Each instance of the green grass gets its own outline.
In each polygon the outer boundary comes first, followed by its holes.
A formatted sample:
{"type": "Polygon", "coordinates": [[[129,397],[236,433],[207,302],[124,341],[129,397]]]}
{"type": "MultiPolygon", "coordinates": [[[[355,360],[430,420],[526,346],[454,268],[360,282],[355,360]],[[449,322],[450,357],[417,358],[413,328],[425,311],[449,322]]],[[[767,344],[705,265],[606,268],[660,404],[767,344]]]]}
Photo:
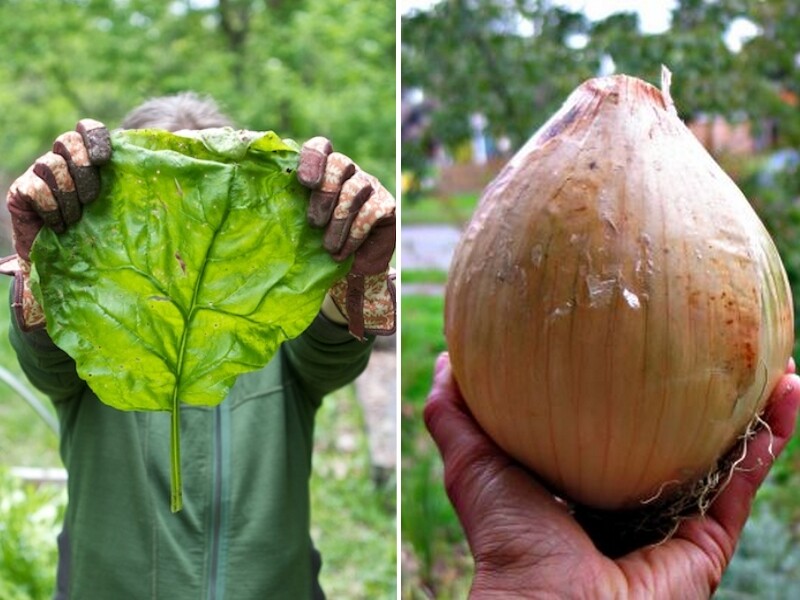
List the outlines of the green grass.
{"type": "Polygon", "coordinates": [[[403,543],[402,598],[440,597],[445,598],[466,597],[471,577],[471,560],[457,519],[444,491],[442,467],[437,451],[424,426],[422,415],[426,397],[430,388],[435,358],[446,348],[443,333],[443,299],[439,296],[402,296],[403,327],[401,332],[402,364],[401,391],[401,441],[403,490],[401,527],[403,543]]]}
{"type": "Polygon", "coordinates": [[[401,306],[403,323],[401,333],[401,362],[402,366],[401,391],[404,404],[407,401],[415,405],[423,405],[430,385],[435,357],[446,348],[443,330],[443,311],[444,301],[441,296],[404,296],[401,300],[401,306]]]}
{"type": "Polygon", "coordinates": [[[447,272],[436,269],[421,269],[417,270],[403,270],[400,275],[402,284],[444,284],[447,280],[447,272]]]}
{"type": "Polygon", "coordinates": [[[329,598],[384,599],[396,598],[396,480],[392,479],[377,489],[372,480],[366,431],[363,415],[351,386],[326,399],[318,415],[315,439],[314,468],[311,481],[312,537],[322,555],[323,567],[320,578],[323,588],[329,598]]]}
{"type": "Polygon", "coordinates": [[[403,202],[401,209],[401,225],[422,224],[435,224],[448,223],[460,227],[468,223],[475,209],[478,198],[477,194],[463,194],[449,197],[424,196],[414,200],[403,202]]]}
{"type": "MultiPolygon", "coordinates": [[[[22,466],[55,467],[61,466],[58,450],[58,437],[23,399],[4,382],[0,380],[0,458],[0,464],[7,466],[22,466]]],[[[10,278],[3,277],[0,281],[0,364],[33,390],[20,368],[13,350],[8,340],[9,304],[7,300],[10,278]]],[[[45,407],[50,408],[50,404],[42,394],[35,393],[45,407]]]]}
{"type": "MultiPolygon", "coordinates": [[[[436,448],[424,426],[422,413],[432,379],[434,362],[439,354],[446,349],[443,330],[443,296],[403,295],[401,301],[402,318],[401,337],[401,390],[402,546],[401,597],[407,600],[435,597],[446,598],[467,597],[471,580],[472,562],[457,518],[444,491],[442,465],[436,448]]],[[[403,205],[402,224],[450,223],[460,227],[470,219],[477,199],[474,194],[445,199],[427,196],[403,205]]],[[[448,274],[440,269],[401,271],[401,284],[445,284],[448,274]]]]}

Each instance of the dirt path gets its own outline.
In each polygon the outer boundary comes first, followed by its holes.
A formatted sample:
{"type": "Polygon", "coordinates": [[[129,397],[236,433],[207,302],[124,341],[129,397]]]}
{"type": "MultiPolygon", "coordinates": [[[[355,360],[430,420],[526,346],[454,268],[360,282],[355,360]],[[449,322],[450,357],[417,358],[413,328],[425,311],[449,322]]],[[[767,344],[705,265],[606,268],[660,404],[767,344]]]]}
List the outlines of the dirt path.
{"type": "Polygon", "coordinates": [[[402,270],[413,270],[428,269],[447,270],[451,261],[454,248],[461,234],[460,230],[452,225],[438,224],[401,226],[401,251],[400,258],[402,270]]]}

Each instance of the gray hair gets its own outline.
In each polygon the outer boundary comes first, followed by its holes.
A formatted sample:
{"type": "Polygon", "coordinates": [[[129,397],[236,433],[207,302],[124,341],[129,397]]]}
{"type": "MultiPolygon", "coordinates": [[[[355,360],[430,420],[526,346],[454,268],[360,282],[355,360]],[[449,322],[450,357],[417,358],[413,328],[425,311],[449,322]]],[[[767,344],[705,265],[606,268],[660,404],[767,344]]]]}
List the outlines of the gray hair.
{"type": "Polygon", "coordinates": [[[233,126],[232,120],[221,111],[215,101],[208,97],[202,97],[193,92],[185,92],[174,95],[154,98],[145,102],[130,112],[123,121],[122,128],[127,129],[137,129],[146,128],[161,129],[169,131],[194,130],[218,127],[233,126]]]}

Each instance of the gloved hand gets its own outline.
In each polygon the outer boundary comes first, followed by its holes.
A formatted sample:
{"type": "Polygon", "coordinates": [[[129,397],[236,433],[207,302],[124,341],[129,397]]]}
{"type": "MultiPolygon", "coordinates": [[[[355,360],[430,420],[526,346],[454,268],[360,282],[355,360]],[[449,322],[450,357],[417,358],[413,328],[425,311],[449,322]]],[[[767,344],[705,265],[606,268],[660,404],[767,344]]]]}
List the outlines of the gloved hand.
{"type": "Polygon", "coordinates": [[[16,255],[0,259],[0,273],[15,275],[15,288],[12,306],[19,326],[26,331],[42,327],[46,324],[43,311],[31,293],[29,282],[31,245],[42,226],[47,226],[60,233],[80,219],[83,205],[97,198],[100,188],[100,176],[97,167],[108,162],[112,153],[109,132],[101,122],[85,118],[78,123],[75,131],[65,133],[57,138],[51,151],[41,157],[11,185],[7,197],[7,206],[11,216],[12,232],[16,255]]]}
{"type": "Polygon", "coordinates": [[[346,320],[351,334],[360,339],[367,333],[386,335],[394,333],[396,326],[396,300],[393,273],[390,273],[389,264],[395,248],[395,199],[375,178],[364,172],[347,156],[333,151],[330,141],[322,137],[316,137],[306,141],[301,150],[297,174],[299,181],[312,190],[308,211],[308,221],[313,227],[325,228],[323,245],[336,261],[342,261],[353,254],[353,265],[347,277],[334,284],[329,293],[329,297],[346,320]]]}

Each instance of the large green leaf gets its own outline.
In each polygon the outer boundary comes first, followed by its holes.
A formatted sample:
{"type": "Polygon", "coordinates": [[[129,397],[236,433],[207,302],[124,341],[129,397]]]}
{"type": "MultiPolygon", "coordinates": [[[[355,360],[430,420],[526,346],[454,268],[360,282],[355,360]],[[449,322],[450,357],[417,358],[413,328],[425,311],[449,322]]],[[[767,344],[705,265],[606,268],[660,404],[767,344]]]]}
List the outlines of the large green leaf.
{"type": "Polygon", "coordinates": [[[125,410],[161,410],[173,412],[173,510],[181,508],[180,491],[178,409],[180,404],[215,405],[224,398],[239,374],[265,366],[283,341],[301,334],[315,316],[331,283],[345,274],[349,265],[335,263],[323,249],[320,233],[306,224],[307,193],[296,181],[297,147],[272,133],[258,134],[225,129],[196,132],[190,137],[152,130],[114,132],[112,162],[102,170],[103,188],[100,199],[87,207],[81,221],[61,236],[43,228],[33,246],[34,287],[44,307],[50,335],[76,362],[78,372],[105,404],[125,410]]]}

